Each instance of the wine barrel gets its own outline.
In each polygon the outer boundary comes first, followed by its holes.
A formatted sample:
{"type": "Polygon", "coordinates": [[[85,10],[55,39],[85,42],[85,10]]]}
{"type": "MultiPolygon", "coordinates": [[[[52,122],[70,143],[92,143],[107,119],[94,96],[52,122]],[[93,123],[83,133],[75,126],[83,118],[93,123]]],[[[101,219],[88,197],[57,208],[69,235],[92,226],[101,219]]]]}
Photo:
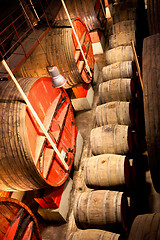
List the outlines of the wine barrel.
{"type": "Polygon", "coordinates": [[[122,32],[118,34],[111,35],[109,38],[109,47],[110,49],[115,48],[120,46],[124,46],[131,45],[131,40],[133,40],[135,46],[136,44],[136,35],[135,31],[131,31],[133,32],[124,33],[122,32]]]}
{"type": "Polygon", "coordinates": [[[119,22],[130,20],[137,20],[137,13],[136,8],[130,8],[128,9],[119,11],[112,15],[113,23],[114,24],[118,23],[119,22]]]}
{"type": "Polygon", "coordinates": [[[125,20],[127,21],[122,21],[112,25],[110,29],[109,30],[109,35],[113,35],[112,34],[114,35],[122,33],[128,33],[134,31],[136,31],[136,24],[135,20],[125,20]]]}
{"type": "Polygon", "coordinates": [[[124,0],[126,1],[119,2],[118,4],[114,4],[112,5],[112,9],[111,14],[114,15],[120,12],[126,11],[126,13],[129,9],[130,10],[134,8],[137,8],[138,4],[138,1],[136,0],[137,1],[133,0],[135,1],[128,0],[124,0]]]}
{"type": "Polygon", "coordinates": [[[63,88],[57,89],[52,87],[52,79],[48,77],[44,77],[42,78],[23,78],[18,80],[23,90],[42,122],[59,151],[61,151],[66,157],[66,162],[70,170],[65,172],[64,168],[55,152],[51,147],[31,112],[24,102],[13,81],[0,81],[0,120],[1,124],[0,131],[1,140],[0,163],[0,189],[6,191],[23,191],[53,186],[61,186],[67,179],[72,166],[75,150],[75,127],[73,110],[68,95],[63,88]]]}
{"type": "Polygon", "coordinates": [[[135,94],[135,85],[133,79],[115,79],[113,80],[112,80],[99,84],[99,90],[98,90],[101,103],[104,103],[114,101],[130,101],[133,97],[135,94]]]}
{"type": "MultiPolygon", "coordinates": [[[[48,61],[53,66],[57,66],[61,75],[67,80],[67,83],[62,87],[66,88],[70,88],[80,83],[90,83],[93,76],[93,71],[91,77],[85,67],[85,63],[79,48],[77,41],[68,21],[63,21],[55,22],[54,25],[40,43],[32,53],[26,60],[22,65],[19,70],[15,73],[16,77],[29,77],[50,76],[50,75],[47,69],[48,67],[48,61]],[[43,46],[44,52],[42,49],[43,46]]],[[[82,20],[77,18],[73,20],[73,24],[76,32],[80,41],[82,48],[87,60],[88,64],[92,71],[94,68],[94,59],[92,45],[89,33],[85,25],[82,20]]]]}
{"type": "Polygon", "coordinates": [[[160,218],[160,213],[154,213],[150,214],[138,215],[133,222],[132,226],[130,231],[128,240],[143,240],[148,239],[146,240],[160,239],[160,224],[159,226],[160,218]]]}
{"type": "Polygon", "coordinates": [[[88,229],[86,230],[80,230],[76,232],[70,234],[68,238],[66,239],[69,240],[94,240],[98,239],[103,240],[120,240],[124,239],[119,235],[121,234],[118,234],[110,232],[97,229],[88,229]]]}
{"type": "MultiPolygon", "coordinates": [[[[86,25],[88,29],[88,31],[97,30],[95,29],[100,28],[100,23],[98,19],[95,11],[93,2],[92,1],[80,0],[82,1],[77,0],[69,1],[71,0],[66,0],[65,3],[66,5],[71,18],[73,19],[78,17],[82,19],[86,25]]],[[[68,19],[65,11],[63,7],[61,7],[61,8],[57,15],[56,20],[61,20],[68,19]]]]}
{"type": "Polygon", "coordinates": [[[91,146],[92,152],[94,155],[105,154],[122,154],[122,155],[133,151],[133,147],[132,134],[131,128],[127,126],[123,125],[113,125],[109,124],[104,126],[95,128],[91,130],[90,139],[91,146]]]}
{"type": "Polygon", "coordinates": [[[40,240],[42,239],[40,233],[40,232],[37,221],[34,215],[30,209],[23,203],[17,200],[9,198],[2,197],[1,199],[0,197],[0,220],[1,224],[0,231],[0,239],[25,239],[36,240],[40,240]]]}
{"type": "Polygon", "coordinates": [[[126,195],[122,192],[113,191],[105,190],[96,190],[98,191],[84,192],[78,195],[75,201],[74,210],[74,216],[76,223],[78,227],[83,229],[90,228],[98,228],[107,230],[111,230],[115,228],[116,232],[119,226],[120,227],[126,230],[127,229],[128,219],[128,204],[126,195]]]}
{"type": "Polygon", "coordinates": [[[134,124],[134,115],[135,109],[134,111],[134,106],[133,102],[125,102],[119,101],[121,102],[116,101],[115,102],[111,102],[100,105],[96,107],[96,121],[98,126],[101,126],[109,124],[129,125],[133,126],[134,124]]]}
{"type": "Polygon", "coordinates": [[[108,65],[118,62],[129,61],[133,61],[134,59],[133,51],[131,46],[121,46],[114,48],[106,51],[106,61],[107,65],[108,65]]]}
{"type": "Polygon", "coordinates": [[[130,78],[134,77],[135,79],[136,72],[135,63],[132,61],[126,61],[122,62],[117,62],[113,64],[108,65],[108,66],[103,67],[102,71],[103,77],[103,81],[107,81],[112,79],[125,78],[130,78]]]}
{"type": "Polygon", "coordinates": [[[97,187],[113,187],[125,185],[129,188],[131,179],[130,168],[129,160],[126,156],[111,154],[103,154],[97,156],[91,157],[86,159],[84,167],[84,174],[85,182],[87,186],[92,188],[97,187]]]}

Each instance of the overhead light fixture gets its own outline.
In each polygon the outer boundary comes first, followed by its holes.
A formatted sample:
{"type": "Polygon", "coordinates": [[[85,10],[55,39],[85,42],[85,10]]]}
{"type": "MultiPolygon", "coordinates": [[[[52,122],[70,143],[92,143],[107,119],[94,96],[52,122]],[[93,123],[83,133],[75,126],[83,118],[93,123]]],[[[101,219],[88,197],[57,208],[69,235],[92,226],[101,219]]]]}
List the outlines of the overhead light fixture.
{"type": "Polygon", "coordinates": [[[67,80],[61,75],[60,74],[58,68],[55,66],[53,67],[48,68],[48,71],[52,78],[52,84],[54,85],[51,85],[55,88],[59,88],[62,87],[66,84],[67,80]]]}

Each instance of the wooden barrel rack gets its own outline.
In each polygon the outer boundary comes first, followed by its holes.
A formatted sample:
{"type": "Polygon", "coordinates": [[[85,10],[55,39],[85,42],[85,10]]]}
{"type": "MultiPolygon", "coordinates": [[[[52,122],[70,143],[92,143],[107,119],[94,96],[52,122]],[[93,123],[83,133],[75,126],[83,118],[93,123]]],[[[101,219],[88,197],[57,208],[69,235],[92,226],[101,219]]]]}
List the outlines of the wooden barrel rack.
{"type": "Polygon", "coordinates": [[[81,19],[77,18],[73,20],[73,24],[81,45],[89,66],[91,70],[92,75],[91,77],[86,69],[84,60],[81,53],[76,39],[68,20],[56,21],[52,27],[49,32],[43,39],[41,43],[46,53],[42,52],[41,46],[37,46],[36,48],[27,60],[23,64],[21,68],[16,72],[16,77],[27,77],[50,76],[47,68],[49,67],[47,62],[46,55],[47,54],[49,61],[52,66],[57,66],[61,75],[62,75],[66,78],[67,82],[63,87],[66,88],[70,88],[77,85],[81,83],[90,83],[93,77],[94,65],[95,61],[94,60],[92,45],[89,33],[86,26],[81,19]]]}
{"type": "Polygon", "coordinates": [[[23,240],[27,239],[34,240],[40,240],[42,239],[40,233],[40,232],[37,221],[34,215],[30,209],[23,203],[17,200],[9,198],[1,197],[0,200],[0,221],[1,225],[0,230],[0,240],[6,240],[19,239],[23,240]]]}
{"type": "Polygon", "coordinates": [[[52,87],[52,79],[48,77],[44,77],[40,78],[23,78],[19,80],[19,83],[42,122],[49,133],[53,141],[57,146],[58,150],[63,154],[69,168],[69,172],[65,170],[58,157],[54,152],[30,111],[24,102],[14,84],[12,81],[0,82],[1,114],[1,123],[0,134],[2,139],[1,143],[0,160],[0,189],[6,191],[13,191],[18,190],[23,191],[52,186],[59,186],[63,184],[67,178],[71,169],[74,157],[75,147],[75,127],[73,111],[69,98],[64,89],[57,89],[52,87]]]}

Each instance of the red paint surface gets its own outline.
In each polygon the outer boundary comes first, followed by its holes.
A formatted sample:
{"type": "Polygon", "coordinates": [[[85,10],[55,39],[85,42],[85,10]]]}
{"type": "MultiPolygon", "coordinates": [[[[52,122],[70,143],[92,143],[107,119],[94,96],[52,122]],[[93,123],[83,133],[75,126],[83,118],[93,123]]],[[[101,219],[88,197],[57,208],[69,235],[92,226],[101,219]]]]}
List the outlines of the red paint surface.
{"type": "MultiPolygon", "coordinates": [[[[28,98],[32,105],[34,109],[43,123],[46,113],[50,106],[58,95],[62,93],[60,100],[60,103],[65,96],[66,99],[55,115],[50,127],[49,132],[53,135],[50,135],[53,141],[57,146],[58,150],[61,152],[62,148],[68,155],[66,162],[69,167],[69,172],[66,171],[62,165],[57,155],[58,154],[54,154],[53,158],[48,154],[50,147],[46,141],[45,145],[44,145],[42,161],[44,166],[45,162],[46,164],[51,158],[52,162],[47,178],[43,176],[43,171],[41,172],[39,168],[39,161],[36,167],[39,172],[46,182],[52,186],[56,187],[62,185],[68,177],[69,173],[71,169],[74,157],[75,149],[75,128],[74,117],[72,108],[69,97],[63,88],[57,89],[52,87],[52,81],[50,77],[44,77],[38,79],[32,87],[29,93],[28,98]],[[67,113],[65,119],[61,119],[61,114],[64,109],[69,103],[69,108],[67,113]],[[57,122],[61,123],[59,122],[64,121],[61,131],[57,123],[57,122]],[[57,134],[59,135],[59,138],[56,144],[55,138],[57,138],[57,134]]],[[[42,134],[40,130],[33,117],[26,111],[26,115],[25,120],[28,137],[28,141],[33,158],[35,158],[36,145],[37,137],[42,134]]]]}
{"type": "MultiPolygon", "coordinates": [[[[94,61],[94,59],[92,45],[90,36],[86,26],[82,20],[78,18],[77,18],[73,21],[73,25],[74,27],[79,40],[80,40],[86,30],[87,32],[85,38],[85,40],[82,46],[81,46],[85,55],[88,64],[91,70],[95,69],[94,68],[95,59],[94,61]],[[87,52],[87,47],[88,43],[89,45],[88,51],[87,52]]],[[[82,78],[84,82],[89,83],[91,82],[93,76],[93,72],[92,71],[92,76],[91,78],[85,67],[85,63],[83,67],[81,74],[80,72],[82,78]]],[[[73,32],[72,30],[73,48],[73,52],[75,57],[76,49],[79,49],[77,41],[73,32]]],[[[83,59],[83,57],[81,53],[77,62],[77,68],[79,65],[80,61],[84,60],[83,59]]]]}
{"type": "Polygon", "coordinates": [[[76,98],[82,98],[86,97],[88,92],[89,86],[89,84],[81,84],[76,87],[73,87],[72,90],[73,91],[76,98]]]}
{"type": "Polygon", "coordinates": [[[40,230],[39,229],[36,218],[29,208],[23,203],[17,200],[9,198],[0,198],[0,226],[1,224],[0,231],[0,240],[8,240],[17,239],[17,234],[19,234],[21,240],[41,240],[40,230]],[[23,224],[25,220],[25,217],[28,217],[28,223],[25,228],[23,228],[23,224]],[[32,223],[34,223],[34,228],[31,228],[32,223]],[[28,234],[31,233],[32,231],[32,234],[28,234]],[[31,238],[28,237],[32,236],[31,237],[31,238]]]}
{"type": "Polygon", "coordinates": [[[101,41],[102,33],[103,32],[99,30],[95,30],[91,32],[90,31],[90,35],[92,43],[96,43],[101,41]]]}
{"type": "Polygon", "coordinates": [[[42,198],[35,198],[35,201],[43,208],[53,208],[55,209],[59,207],[60,205],[60,203],[62,196],[65,184],[62,185],[62,186],[52,189],[45,189],[44,193],[42,198]]]}

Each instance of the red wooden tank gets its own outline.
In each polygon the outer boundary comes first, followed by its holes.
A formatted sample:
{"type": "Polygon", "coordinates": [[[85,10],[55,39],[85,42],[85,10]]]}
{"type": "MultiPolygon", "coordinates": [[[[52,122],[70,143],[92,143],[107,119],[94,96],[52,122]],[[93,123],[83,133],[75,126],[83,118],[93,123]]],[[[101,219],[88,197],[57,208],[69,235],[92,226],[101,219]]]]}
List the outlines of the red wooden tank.
{"type": "MultiPolygon", "coordinates": [[[[92,45],[90,36],[85,24],[84,24],[82,20],[78,18],[77,18],[73,20],[73,25],[76,30],[77,35],[79,40],[80,40],[81,46],[85,55],[88,64],[92,71],[94,68],[94,59],[92,45]]],[[[73,51],[76,64],[80,74],[81,74],[81,78],[82,78],[84,82],[89,83],[92,79],[92,78],[87,71],[85,67],[85,63],[82,55],[79,49],[78,43],[74,34],[72,30],[73,47],[73,51]]]]}
{"type": "Polygon", "coordinates": [[[12,81],[0,82],[0,118],[1,122],[0,133],[1,138],[0,165],[0,190],[11,191],[19,190],[23,191],[52,186],[56,187],[62,185],[68,177],[70,171],[72,166],[75,150],[75,125],[73,112],[69,97],[63,88],[52,88],[52,79],[48,77],[40,77],[38,78],[23,78],[19,80],[19,83],[52,139],[55,144],[64,157],[69,168],[69,172],[65,170],[63,165],[44,135],[33,116],[21,97],[13,82],[12,81]]]}
{"type": "Polygon", "coordinates": [[[50,76],[48,70],[49,65],[46,58],[46,54],[51,66],[57,66],[61,75],[64,76],[67,82],[64,86],[65,89],[73,87],[81,83],[90,83],[93,78],[94,65],[95,61],[94,59],[92,45],[90,36],[86,26],[82,20],[76,17],[72,22],[79,39],[90,69],[91,71],[91,77],[86,68],[86,65],[83,58],[81,53],[76,39],[72,29],[68,20],[56,21],[48,33],[41,42],[41,47],[39,44],[36,48],[23,64],[19,70],[15,73],[16,77],[27,77],[50,76]],[[42,45],[44,50],[42,52],[42,45]]]}
{"type": "Polygon", "coordinates": [[[40,230],[39,229],[36,218],[35,217],[31,210],[23,203],[17,200],[9,198],[0,198],[0,225],[1,223],[0,232],[0,240],[17,240],[15,239],[24,240],[41,240],[40,230]]]}

